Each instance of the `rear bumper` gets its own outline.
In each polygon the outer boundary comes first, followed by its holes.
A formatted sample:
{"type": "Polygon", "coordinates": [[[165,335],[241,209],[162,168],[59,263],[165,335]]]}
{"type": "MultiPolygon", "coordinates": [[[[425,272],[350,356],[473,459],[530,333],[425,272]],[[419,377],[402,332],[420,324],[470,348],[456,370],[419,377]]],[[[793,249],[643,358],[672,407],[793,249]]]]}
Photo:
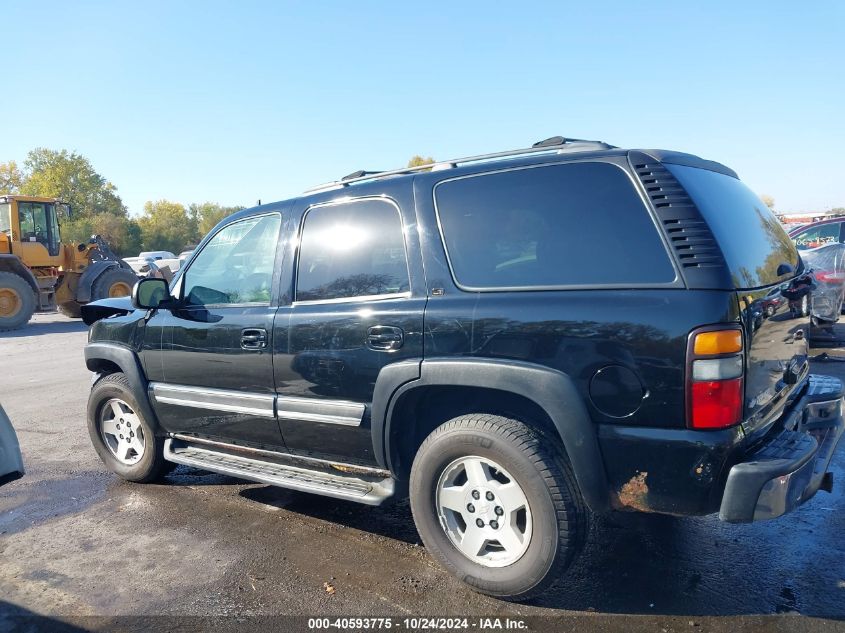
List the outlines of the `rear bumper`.
{"type": "Polygon", "coordinates": [[[845,427],[842,411],[843,394],[845,390],[841,381],[832,377],[811,375],[806,392],[784,415],[781,431],[732,467],[728,474],[719,512],[720,519],[734,524],[775,518],[793,510],[810,498],[820,489],[830,490],[832,478],[827,469],[845,427]]]}

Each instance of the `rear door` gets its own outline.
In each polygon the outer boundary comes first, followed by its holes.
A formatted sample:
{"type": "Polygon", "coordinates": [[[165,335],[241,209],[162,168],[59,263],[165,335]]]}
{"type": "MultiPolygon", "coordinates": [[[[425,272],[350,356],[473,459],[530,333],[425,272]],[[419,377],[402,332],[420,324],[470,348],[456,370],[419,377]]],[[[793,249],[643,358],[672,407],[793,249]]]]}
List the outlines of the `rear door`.
{"type": "Polygon", "coordinates": [[[159,361],[159,372],[151,371],[153,404],[164,428],[171,432],[190,433],[221,440],[270,447],[284,447],[274,410],[274,388],[271,349],[274,317],[277,307],[273,299],[277,249],[281,223],[281,213],[273,212],[245,218],[225,226],[207,241],[177,282],[174,292],[182,298],[180,309],[159,310],[146,327],[145,346],[162,349],[158,359],[147,354],[148,372],[159,361]],[[160,337],[160,343],[150,337],[160,337]]]}
{"type": "Polygon", "coordinates": [[[282,269],[295,271],[288,297],[282,300],[274,331],[274,367],[278,397],[277,412],[287,447],[294,452],[306,452],[330,459],[375,464],[370,417],[375,382],[382,368],[391,363],[422,358],[422,327],[426,298],[418,252],[412,197],[403,200],[374,195],[309,205],[306,201],[294,211],[299,247],[282,269]]]}
{"type": "Polygon", "coordinates": [[[670,164],[666,166],[685,188],[708,224],[724,256],[733,280],[745,334],[746,348],[748,352],[745,387],[745,415],[748,427],[763,426],[777,410],[808,368],[808,344],[809,318],[793,317],[788,309],[784,309],[767,318],[761,306],[765,297],[801,272],[803,265],[795,245],[769,208],[737,178],[700,168],[670,164]],[[784,264],[790,271],[778,276],[778,269],[785,270],[784,264]]]}

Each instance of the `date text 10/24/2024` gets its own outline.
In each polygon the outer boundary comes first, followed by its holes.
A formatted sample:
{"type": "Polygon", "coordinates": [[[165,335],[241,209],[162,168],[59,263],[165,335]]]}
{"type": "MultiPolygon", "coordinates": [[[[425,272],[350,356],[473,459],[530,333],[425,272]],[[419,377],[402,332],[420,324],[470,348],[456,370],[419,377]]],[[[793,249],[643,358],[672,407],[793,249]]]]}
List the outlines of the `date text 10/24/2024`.
{"type": "Polygon", "coordinates": [[[366,618],[362,617],[336,618],[308,618],[308,630],[348,630],[352,631],[369,630],[388,630],[393,629],[409,631],[442,630],[472,630],[483,631],[506,630],[527,630],[528,626],[525,620],[512,618],[486,617],[473,618],[459,617],[452,618],[440,617],[412,617],[398,618],[382,617],[366,618]]]}

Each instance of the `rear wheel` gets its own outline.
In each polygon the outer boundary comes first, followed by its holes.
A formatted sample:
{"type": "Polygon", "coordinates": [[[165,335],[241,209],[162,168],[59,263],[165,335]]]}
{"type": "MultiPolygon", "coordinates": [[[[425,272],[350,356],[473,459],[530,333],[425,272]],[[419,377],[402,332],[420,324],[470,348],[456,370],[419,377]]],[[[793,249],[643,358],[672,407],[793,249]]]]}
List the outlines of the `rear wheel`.
{"type": "Polygon", "coordinates": [[[0,272],[0,331],[14,330],[27,324],[35,310],[36,300],[35,293],[25,279],[16,274],[7,272],[0,272]]]}
{"type": "Polygon", "coordinates": [[[106,298],[113,298],[130,296],[133,288],[138,279],[136,275],[131,271],[121,268],[111,268],[100,275],[95,281],[92,287],[91,297],[92,301],[106,298]]]}
{"type": "Polygon", "coordinates": [[[453,574],[476,590],[489,595],[512,600],[525,600],[544,591],[571,564],[585,541],[588,515],[568,463],[552,442],[521,422],[496,415],[471,414],[456,418],[437,428],[422,444],[413,462],[410,485],[410,499],[416,525],[428,552],[453,574]]]}

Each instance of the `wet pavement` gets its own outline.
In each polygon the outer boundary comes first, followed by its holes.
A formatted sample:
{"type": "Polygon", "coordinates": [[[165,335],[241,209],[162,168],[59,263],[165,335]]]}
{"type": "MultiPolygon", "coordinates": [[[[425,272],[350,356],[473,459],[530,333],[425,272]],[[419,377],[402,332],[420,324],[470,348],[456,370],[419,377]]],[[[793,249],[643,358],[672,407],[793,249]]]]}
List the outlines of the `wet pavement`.
{"type": "MultiPolygon", "coordinates": [[[[545,616],[549,630],[844,630],[845,626],[845,460],[841,446],[832,465],[836,484],[833,494],[820,493],[797,512],[772,522],[736,526],[720,523],[716,517],[688,518],[619,514],[594,520],[583,556],[550,592],[528,605],[511,604],[474,594],[448,575],[427,555],[418,538],[407,503],[374,508],[281,490],[181,467],[160,484],[127,484],[105,470],[90,445],[84,415],[90,379],[82,358],[86,327],[58,316],[38,315],[30,329],[0,336],[0,400],[17,429],[28,471],[26,477],[0,488],[0,630],[21,624],[8,614],[27,612],[76,618],[88,628],[111,628],[86,616],[136,616],[391,615],[545,616]]],[[[817,363],[813,371],[845,377],[845,363],[817,363]]]]}

